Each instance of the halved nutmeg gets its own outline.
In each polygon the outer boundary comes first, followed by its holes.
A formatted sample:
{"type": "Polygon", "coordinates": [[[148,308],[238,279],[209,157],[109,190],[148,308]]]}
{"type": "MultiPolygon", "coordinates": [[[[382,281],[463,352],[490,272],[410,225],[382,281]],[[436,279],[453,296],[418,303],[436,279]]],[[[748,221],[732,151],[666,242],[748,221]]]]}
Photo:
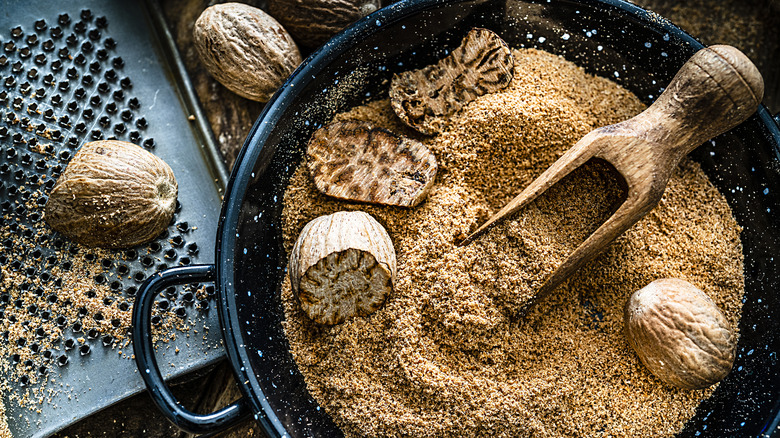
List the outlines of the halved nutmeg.
{"type": "Polygon", "coordinates": [[[340,323],[351,317],[369,315],[380,308],[392,290],[396,269],[396,256],[391,240],[383,226],[367,213],[356,211],[352,212],[339,212],[314,219],[305,226],[291,252],[288,270],[293,291],[305,313],[317,323],[331,325],[340,323]]]}
{"type": "Polygon", "coordinates": [[[731,370],[734,362],[737,338],[726,318],[711,299],[700,290],[688,282],[680,279],[668,278],[654,281],[631,295],[625,307],[625,330],[629,342],[643,363],[656,377],[669,384],[686,389],[701,389],[721,381],[731,370]]]}
{"type": "Polygon", "coordinates": [[[130,247],[150,241],[166,229],[175,212],[178,188],[172,169],[164,161],[140,147],[131,143],[113,140],[85,143],[74,156],[52,189],[45,207],[45,220],[55,230],[84,245],[111,248],[130,247]]]}
{"type": "Polygon", "coordinates": [[[434,182],[437,166],[435,156],[420,142],[359,121],[333,122],[317,130],[309,141],[307,152],[307,162],[310,173],[318,190],[327,195],[346,200],[409,207],[419,204],[427,195],[434,182]]]}
{"type": "Polygon", "coordinates": [[[461,45],[436,64],[416,70],[393,75],[389,93],[393,109],[400,119],[411,127],[424,134],[434,134],[441,131],[446,125],[446,119],[457,112],[468,103],[482,95],[500,90],[508,86],[514,75],[514,61],[508,45],[494,32],[481,28],[475,28],[470,31],[462,41],[461,45]]]}

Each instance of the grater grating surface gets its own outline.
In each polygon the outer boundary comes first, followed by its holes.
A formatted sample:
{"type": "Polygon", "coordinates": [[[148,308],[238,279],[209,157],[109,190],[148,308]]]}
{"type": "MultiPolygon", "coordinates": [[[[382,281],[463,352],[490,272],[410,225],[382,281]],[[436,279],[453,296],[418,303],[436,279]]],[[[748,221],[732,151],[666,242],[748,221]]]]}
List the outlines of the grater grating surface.
{"type": "MultiPolygon", "coordinates": [[[[0,341],[7,346],[0,357],[4,400],[10,427],[15,436],[45,436],[142,389],[127,335],[133,299],[140,283],[157,271],[172,266],[212,262],[220,201],[220,171],[211,154],[203,151],[209,134],[198,129],[204,124],[193,123],[187,100],[153,30],[149,9],[145,7],[128,8],[122,1],[87,1],[75,6],[53,1],[37,2],[34,7],[23,1],[0,0],[0,153],[0,308],[0,341]],[[173,169],[179,184],[179,202],[173,222],[162,235],[149,244],[122,251],[105,251],[82,247],[51,231],[42,220],[47,193],[83,142],[111,138],[133,142],[162,157],[173,169]]],[[[158,354],[168,378],[211,363],[223,356],[219,335],[216,312],[212,312],[213,285],[168,289],[158,300],[155,319],[161,335],[177,337],[158,344],[158,354]]]]}

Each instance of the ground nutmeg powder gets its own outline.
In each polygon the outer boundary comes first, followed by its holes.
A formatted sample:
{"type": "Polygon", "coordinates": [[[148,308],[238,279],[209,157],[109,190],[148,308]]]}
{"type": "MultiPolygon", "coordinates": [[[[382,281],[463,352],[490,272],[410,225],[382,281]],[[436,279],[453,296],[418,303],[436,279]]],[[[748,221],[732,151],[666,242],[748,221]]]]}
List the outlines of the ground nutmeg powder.
{"type": "Polygon", "coordinates": [[[638,98],[609,80],[589,75],[575,65],[550,53],[530,49],[514,51],[516,75],[508,89],[473,100],[437,137],[422,137],[409,130],[395,117],[387,100],[376,101],[337,116],[338,120],[359,119],[422,140],[436,156],[440,167],[435,185],[425,203],[412,209],[342,202],[319,195],[303,165],[296,172],[284,197],[283,228],[287,253],[305,224],[318,216],[344,210],[365,210],[386,227],[397,252],[398,271],[392,294],[378,312],[334,326],[315,325],[301,310],[286,279],[281,293],[286,315],[284,326],[294,357],[312,395],[348,437],[659,436],[675,435],[693,415],[699,403],[712,394],[713,388],[691,391],[669,387],[651,375],[628,345],[623,332],[622,308],[631,293],[658,278],[675,277],[690,281],[711,297],[736,329],[740,315],[744,284],[740,230],[727,204],[696,163],[684,159],[672,177],[659,205],[595,259],[549,295],[526,307],[526,300],[565,256],[613,212],[622,195],[621,185],[605,163],[593,162],[571,175],[529,206],[465,248],[456,244],[518,193],[591,129],[630,118],[644,108],[638,98]]]}

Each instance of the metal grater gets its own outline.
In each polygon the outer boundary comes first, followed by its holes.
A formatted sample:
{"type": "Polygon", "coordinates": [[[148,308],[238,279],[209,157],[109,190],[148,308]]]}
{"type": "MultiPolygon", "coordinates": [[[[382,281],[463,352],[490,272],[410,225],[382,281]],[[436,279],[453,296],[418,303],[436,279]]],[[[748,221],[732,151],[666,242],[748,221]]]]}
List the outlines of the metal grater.
{"type": "MultiPolygon", "coordinates": [[[[2,395],[13,436],[28,437],[46,436],[96,411],[144,389],[131,354],[131,346],[109,333],[124,330],[119,316],[107,322],[108,311],[129,317],[135,292],[142,282],[156,271],[173,266],[212,262],[224,174],[203,122],[186,80],[172,59],[170,35],[152,25],[163,23],[156,6],[128,7],[127,2],[92,0],[73,6],[57,1],[28,2],[15,0],[0,0],[0,253],[0,267],[19,280],[13,287],[0,289],[0,342],[13,342],[22,353],[0,358],[10,390],[2,395]],[[42,221],[46,195],[79,147],[87,141],[111,138],[136,143],[164,159],[173,169],[179,185],[179,207],[167,232],[149,244],[107,255],[81,246],[47,229],[42,221]],[[95,275],[85,280],[111,292],[98,307],[60,300],[75,257],[88,262],[95,275]],[[20,405],[17,396],[37,393],[46,395],[41,403],[20,405]],[[78,312],[75,318],[64,317],[61,310],[71,306],[78,312]],[[43,327],[62,332],[51,340],[43,327]]],[[[213,285],[170,288],[158,299],[156,322],[191,326],[174,340],[158,344],[158,360],[166,377],[176,376],[217,361],[223,356],[216,312],[212,310],[213,285]]]]}

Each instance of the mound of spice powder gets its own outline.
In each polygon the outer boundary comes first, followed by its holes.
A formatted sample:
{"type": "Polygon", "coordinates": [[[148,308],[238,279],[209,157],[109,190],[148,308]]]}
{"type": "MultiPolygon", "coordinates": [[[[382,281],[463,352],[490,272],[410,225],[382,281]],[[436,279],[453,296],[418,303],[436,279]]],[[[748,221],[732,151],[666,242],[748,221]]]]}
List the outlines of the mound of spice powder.
{"type": "Polygon", "coordinates": [[[360,119],[422,140],[435,154],[440,166],[435,185],[426,202],[413,209],[347,203],[327,198],[316,191],[304,166],[297,170],[285,195],[283,217],[285,245],[288,253],[304,225],[316,217],[342,210],[365,210],[386,227],[397,251],[398,271],[393,293],[378,312],[334,326],[318,326],[304,315],[285,280],[282,296],[286,314],[284,325],[292,353],[312,395],[348,437],[553,436],[667,436],[679,432],[698,406],[714,389],[687,391],[667,386],[650,374],[628,345],[623,332],[622,309],[629,294],[656,279],[671,276],[690,281],[711,297],[736,329],[745,287],[740,230],[724,200],[697,165],[685,159],[675,172],[658,207],[552,293],[525,309],[525,301],[565,256],[611,214],[622,194],[618,181],[605,163],[593,162],[565,179],[527,207],[465,248],[456,244],[518,193],[589,130],[629,118],[644,109],[637,97],[606,79],[590,76],[571,62],[547,53],[530,49],[515,51],[515,79],[504,92],[479,97],[451,120],[447,130],[433,138],[418,137],[395,118],[388,101],[378,101],[337,116],[339,120],[360,119]]]}

